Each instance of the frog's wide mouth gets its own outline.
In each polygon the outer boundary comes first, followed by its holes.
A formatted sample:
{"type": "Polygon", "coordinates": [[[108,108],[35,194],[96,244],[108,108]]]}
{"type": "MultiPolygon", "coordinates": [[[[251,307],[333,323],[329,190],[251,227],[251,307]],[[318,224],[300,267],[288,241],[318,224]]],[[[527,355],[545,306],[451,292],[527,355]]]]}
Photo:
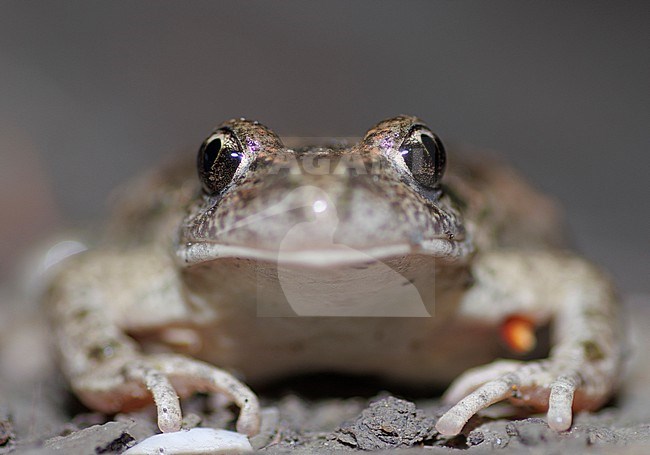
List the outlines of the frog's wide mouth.
{"type": "Polygon", "coordinates": [[[472,249],[469,242],[461,240],[454,240],[440,238],[421,242],[417,245],[404,243],[355,248],[340,244],[333,244],[326,248],[274,249],[221,244],[210,242],[189,242],[179,249],[177,256],[182,266],[190,267],[224,259],[243,259],[256,261],[273,262],[284,265],[303,267],[331,267],[351,265],[361,265],[390,258],[413,255],[423,255],[446,261],[459,261],[471,254],[472,249]]]}
{"type": "Polygon", "coordinates": [[[405,184],[387,170],[382,174],[343,175],[330,173],[314,175],[301,173],[287,176],[264,174],[253,184],[241,183],[218,197],[205,197],[190,210],[179,231],[177,254],[182,265],[191,266],[223,259],[243,259],[301,266],[325,267],[362,264],[372,261],[412,255],[423,255],[442,260],[459,260],[471,253],[471,239],[462,222],[462,218],[452,199],[443,193],[430,194],[405,184]]]}

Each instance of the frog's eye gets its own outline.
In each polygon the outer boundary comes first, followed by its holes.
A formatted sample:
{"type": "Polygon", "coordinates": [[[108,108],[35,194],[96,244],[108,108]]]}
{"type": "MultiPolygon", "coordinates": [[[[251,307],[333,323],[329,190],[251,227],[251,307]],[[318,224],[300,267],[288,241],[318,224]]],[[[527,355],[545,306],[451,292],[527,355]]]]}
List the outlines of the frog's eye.
{"type": "Polygon", "coordinates": [[[446,155],[444,147],[442,143],[438,137],[425,127],[421,126],[416,126],[411,131],[400,146],[399,152],[403,159],[406,166],[409,170],[416,181],[425,187],[432,188],[436,187],[440,181],[444,173],[446,164],[446,155]]]}
{"type": "Polygon", "coordinates": [[[244,156],[241,145],[235,135],[231,132],[227,130],[220,130],[206,139],[199,150],[197,163],[199,176],[205,192],[211,195],[221,192],[232,180],[244,156]]]}

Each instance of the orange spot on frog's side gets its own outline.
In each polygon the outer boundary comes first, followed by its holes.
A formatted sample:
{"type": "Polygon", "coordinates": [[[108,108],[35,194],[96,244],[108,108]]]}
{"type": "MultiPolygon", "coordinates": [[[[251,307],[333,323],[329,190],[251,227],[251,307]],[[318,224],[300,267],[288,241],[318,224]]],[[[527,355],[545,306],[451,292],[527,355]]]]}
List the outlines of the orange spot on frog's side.
{"type": "Polygon", "coordinates": [[[534,349],[537,342],[535,332],[535,325],[531,320],[525,317],[515,315],[507,318],[503,323],[501,327],[501,337],[510,349],[517,354],[524,354],[528,353],[534,349]]]}

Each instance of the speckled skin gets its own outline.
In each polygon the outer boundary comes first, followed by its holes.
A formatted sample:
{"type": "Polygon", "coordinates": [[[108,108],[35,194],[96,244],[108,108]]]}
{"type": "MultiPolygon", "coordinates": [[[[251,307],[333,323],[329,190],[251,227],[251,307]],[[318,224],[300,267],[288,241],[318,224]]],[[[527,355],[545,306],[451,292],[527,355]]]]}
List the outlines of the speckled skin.
{"type": "Polygon", "coordinates": [[[111,413],[155,401],[162,431],[178,430],[181,415],[178,397],[198,391],[225,392],[241,409],[237,430],[250,435],[259,431],[259,407],[254,393],[229,372],[237,372],[251,385],[287,374],[328,370],[378,375],[406,382],[430,385],[453,382],[445,397],[453,406],[436,424],[442,434],[457,434],[472,415],[500,399],[548,410],[549,424],[558,431],[569,428],[573,411],[596,409],[610,397],[619,374],[621,347],[617,300],[609,280],[592,265],[563,249],[559,215],[551,202],[528,187],[509,167],[490,161],[470,162],[452,155],[442,188],[426,188],[413,178],[400,153],[400,146],[422,121],[405,115],[379,123],[357,143],[349,146],[287,148],[271,130],[255,122],[234,119],[221,125],[238,139],[244,156],[230,184],[217,195],[202,192],[191,158],[184,163],[169,163],[125,189],[103,245],[73,257],[58,267],[48,297],[63,369],[81,400],[92,408],[111,413]],[[499,339],[499,326],[512,315],[524,317],[539,327],[551,323],[553,341],[548,358],[530,361],[494,360],[509,353],[499,339]]]}

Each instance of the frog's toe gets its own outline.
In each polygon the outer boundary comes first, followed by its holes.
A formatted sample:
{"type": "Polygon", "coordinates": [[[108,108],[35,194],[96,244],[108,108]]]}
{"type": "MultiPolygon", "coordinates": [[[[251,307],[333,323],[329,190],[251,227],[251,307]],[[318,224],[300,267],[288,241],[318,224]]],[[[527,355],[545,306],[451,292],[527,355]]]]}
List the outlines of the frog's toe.
{"type": "Polygon", "coordinates": [[[578,385],[579,378],[577,374],[559,377],[551,386],[548,407],[547,417],[548,425],[553,429],[557,431],[564,431],[568,430],[572,422],[572,410],[574,399],[574,395],[578,385]]]}
{"type": "Polygon", "coordinates": [[[465,391],[473,390],[458,402],[438,420],[436,427],[442,435],[457,435],[469,419],[479,411],[497,402],[507,399],[518,405],[523,405],[542,410],[547,410],[547,418],[549,426],[556,431],[564,431],[571,427],[573,408],[588,409],[595,401],[593,396],[576,406],[574,396],[582,383],[580,373],[574,369],[561,368],[548,361],[524,363],[497,362],[468,372],[456,382],[445,398],[455,398],[465,391]],[[499,372],[503,373],[495,379],[479,384],[491,375],[499,372]],[[559,369],[564,374],[556,374],[559,369]]]}
{"type": "Polygon", "coordinates": [[[498,360],[489,364],[470,369],[466,371],[457,378],[453,382],[445,392],[442,398],[445,403],[450,404],[455,404],[484,384],[490,381],[506,374],[514,371],[522,365],[521,361],[511,360],[498,360]]]}
{"type": "Polygon", "coordinates": [[[479,411],[495,403],[503,400],[512,394],[512,386],[511,381],[506,375],[502,378],[491,381],[481,386],[476,390],[464,398],[443,415],[439,419],[435,426],[438,432],[444,435],[455,435],[459,433],[470,418],[479,411]]]}
{"type": "Polygon", "coordinates": [[[182,415],[179,398],[174,388],[166,376],[160,373],[157,369],[149,367],[144,363],[139,363],[127,368],[127,376],[143,383],[150,392],[157,408],[158,426],[163,433],[178,431],[181,429],[182,415]]]}
{"type": "Polygon", "coordinates": [[[162,432],[171,432],[180,430],[182,419],[179,396],[188,396],[196,392],[215,392],[224,394],[240,408],[240,413],[237,422],[237,430],[241,433],[251,436],[259,433],[260,423],[260,412],[258,400],[255,394],[246,386],[227,372],[206,363],[180,355],[163,354],[144,358],[138,361],[131,362],[125,368],[125,377],[133,383],[143,384],[152,396],[157,407],[158,425],[162,432]]]}
{"type": "Polygon", "coordinates": [[[241,410],[236,425],[238,432],[251,436],[259,433],[260,423],[260,406],[256,395],[244,384],[229,373],[206,363],[179,355],[162,355],[155,357],[155,362],[162,373],[169,378],[175,389],[181,392],[181,395],[188,395],[195,392],[213,392],[222,393],[234,402],[241,410]]]}

